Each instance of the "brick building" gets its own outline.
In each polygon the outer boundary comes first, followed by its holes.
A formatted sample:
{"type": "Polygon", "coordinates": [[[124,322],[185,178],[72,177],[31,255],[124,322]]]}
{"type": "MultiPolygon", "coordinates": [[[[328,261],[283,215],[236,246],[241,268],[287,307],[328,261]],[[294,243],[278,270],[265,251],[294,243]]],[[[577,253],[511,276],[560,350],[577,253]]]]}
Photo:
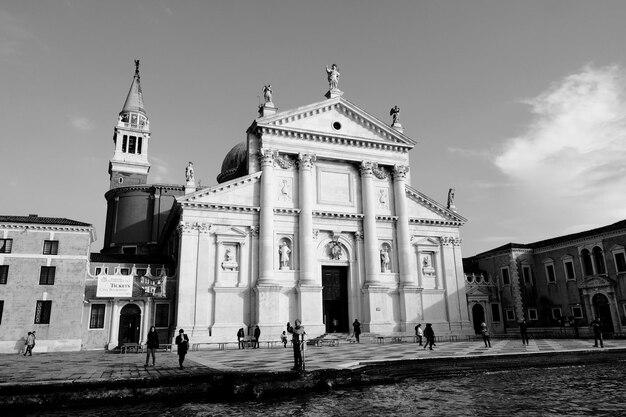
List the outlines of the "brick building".
{"type": "Polygon", "coordinates": [[[0,352],[5,353],[15,352],[23,348],[24,340],[28,331],[37,331],[37,351],[81,350],[81,321],[83,317],[83,298],[91,244],[96,240],[93,225],[63,218],[30,216],[0,216],[0,352]]]}

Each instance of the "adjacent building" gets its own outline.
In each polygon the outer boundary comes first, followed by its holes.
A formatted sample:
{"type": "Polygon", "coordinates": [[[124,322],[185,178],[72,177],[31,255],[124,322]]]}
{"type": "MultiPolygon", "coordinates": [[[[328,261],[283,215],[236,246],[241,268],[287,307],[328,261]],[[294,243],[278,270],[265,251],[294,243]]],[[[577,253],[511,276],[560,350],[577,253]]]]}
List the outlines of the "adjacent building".
{"type": "Polygon", "coordinates": [[[538,331],[570,328],[572,334],[579,332],[587,333],[590,321],[597,317],[601,319],[604,333],[624,333],[626,322],[626,219],[613,224],[598,228],[528,244],[511,243],[482,253],[464,260],[470,317],[476,329],[481,320],[487,320],[498,333],[517,331],[519,320],[526,320],[529,329],[538,331]]]}
{"type": "Polygon", "coordinates": [[[91,224],[63,218],[40,217],[36,215],[22,216],[4,216],[0,217],[0,353],[15,352],[23,348],[25,337],[29,331],[36,331],[37,351],[78,350],[82,348],[81,322],[83,321],[85,285],[91,245],[95,240],[95,231],[91,224]]]}

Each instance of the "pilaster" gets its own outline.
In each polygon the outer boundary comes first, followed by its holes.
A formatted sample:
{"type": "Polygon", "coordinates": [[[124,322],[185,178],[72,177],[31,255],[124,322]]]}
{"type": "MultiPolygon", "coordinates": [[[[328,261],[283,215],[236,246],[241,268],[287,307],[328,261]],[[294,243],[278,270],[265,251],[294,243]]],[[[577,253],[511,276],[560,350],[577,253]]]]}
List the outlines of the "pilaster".
{"type": "Polygon", "coordinates": [[[312,217],[313,203],[313,196],[312,171],[313,163],[316,159],[315,155],[304,154],[300,154],[298,159],[300,184],[299,189],[299,201],[300,205],[299,224],[300,264],[300,284],[305,286],[310,285],[316,281],[314,268],[313,225],[312,217]]]}
{"type": "Polygon", "coordinates": [[[260,154],[260,158],[262,174],[261,181],[260,212],[259,251],[259,276],[258,285],[272,284],[274,282],[273,265],[274,237],[274,202],[275,198],[274,187],[275,178],[274,171],[274,162],[275,152],[268,149],[261,149],[260,154]]]}

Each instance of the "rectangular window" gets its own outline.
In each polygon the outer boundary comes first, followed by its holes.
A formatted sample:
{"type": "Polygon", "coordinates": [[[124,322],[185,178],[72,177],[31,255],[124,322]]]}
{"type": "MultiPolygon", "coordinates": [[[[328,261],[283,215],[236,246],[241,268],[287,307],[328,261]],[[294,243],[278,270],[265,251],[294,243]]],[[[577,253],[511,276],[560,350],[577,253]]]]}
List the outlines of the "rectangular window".
{"type": "Polygon", "coordinates": [[[548,264],[546,265],[545,266],[547,279],[548,283],[555,283],[556,281],[554,269],[554,265],[552,264],[548,264]]]}
{"type": "Polygon", "coordinates": [[[12,247],[13,239],[0,239],[0,253],[11,253],[12,249],[12,247]]]}
{"type": "Polygon", "coordinates": [[[106,305],[104,304],[93,304],[91,307],[90,321],[89,328],[92,329],[100,329],[104,328],[105,313],[106,305]]]}
{"type": "Polygon", "coordinates": [[[147,269],[145,268],[137,268],[136,270],[137,276],[141,277],[146,275],[147,271],[147,269]]]}
{"type": "Polygon", "coordinates": [[[507,321],[514,321],[515,319],[515,313],[514,309],[510,308],[507,308],[505,311],[507,321]]]}
{"type": "Polygon", "coordinates": [[[52,301],[37,301],[34,324],[49,324],[50,322],[51,309],[52,301]]]}
{"type": "Polygon", "coordinates": [[[492,320],[495,322],[499,322],[501,321],[500,312],[500,308],[499,304],[491,304],[492,316],[492,320]]]}
{"type": "Polygon", "coordinates": [[[42,266],[41,268],[39,285],[54,285],[56,267],[54,266],[42,266]]]}
{"type": "Polygon", "coordinates": [[[137,154],[141,154],[142,152],[142,137],[138,137],[137,146],[137,154]]]}
{"type": "Polygon", "coordinates": [[[132,153],[133,154],[135,153],[136,145],[136,137],[134,136],[130,136],[129,138],[128,153],[132,153]]]}
{"type": "Polygon", "coordinates": [[[128,137],[127,135],[123,135],[122,148],[122,152],[126,153],[127,141],[128,137]]]}
{"type": "Polygon", "coordinates": [[[574,266],[573,262],[569,261],[565,261],[567,262],[564,262],[565,272],[566,278],[567,280],[571,280],[575,279],[574,266]]]}
{"type": "Polygon", "coordinates": [[[572,314],[574,318],[583,318],[583,312],[581,307],[579,306],[572,306],[572,314]]]}
{"type": "Polygon", "coordinates": [[[129,275],[130,271],[130,269],[128,268],[121,268],[120,271],[121,275],[129,275]]]}
{"type": "Polygon", "coordinates": [[[502,277],[502,281],[503,285],[510,285],[509,271],[508,266],[507,268],[503,268],[501,269],[502,277]]]}
{"type": "Polygon", "coordinates": [[[106,274],[108,274],[108,267],[96,267],[95,270],[95,275],[106,274]]]}
{"type": "Polygon", "coordinates": [[[617,272],[626,272],[626,258],[624,253],[623,252],[619,252],[614,254],[615,261],[617,272]]]}
{"type": "Polygon", "coordinates": [[[169,326],[169,304],[156,304],[155,315],[155,327],[160,328],[165,328],[169,326]]]}
{"type": "Polygon", "coordinates": [[[528,316],[529,320],[534,320],[534,321],[538,320],[538,314],[537,309],[533,308],[529,308],[528,311],[528,316]]]}
{"type": "Polygon", "coordinates": [[[555,319],[559,319],[562,317],[561,308],[552,308],[552,317],[555,319]]]}
{"type": "Polygon", "coordinates": [[[532,283],[531,270],[529,266],[523,266],[522,269],[524,281],[525,284],[532,285],[532,283]]]}
{"type": "Polygon", "coordinates": [[[137,249],[136,246],[124,246],[122,249],[123,254],[136,254],[137,249]]]}
{"type": "Polygon", "coordinates": [[[58,244],[59,242],[55,240],[46,240],[44,241],[43,254],[46,255],[57,255],[58,253],[58,244]]]}
{"type": "Polygon", "coordinates": [[[3,312],[4,301],[2,300],[0,300],[0,323],[1,325],[3,312]]]}
{"type": "Polygon", "coordinates": [[[1,265],[0,268],[0,284],[7,284],[9,267],[8,265],[1,265]]]}

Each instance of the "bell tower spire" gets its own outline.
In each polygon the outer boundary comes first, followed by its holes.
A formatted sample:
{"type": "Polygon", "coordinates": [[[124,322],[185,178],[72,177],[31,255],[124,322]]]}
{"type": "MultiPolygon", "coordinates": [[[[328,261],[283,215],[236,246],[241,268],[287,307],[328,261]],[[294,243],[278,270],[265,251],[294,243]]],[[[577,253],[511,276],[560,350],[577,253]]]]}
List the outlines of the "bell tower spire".
{"type": "Polygon", "coordinates": [[[139,69],[139,60],[135,60],[135,73],[127,96],[122,109],[119,114],[113,137],[115,149],[109,165],[110,185],[111,189],[125,186],[146,184],[150,165],[148,158],[148,148],[150,136],[149,121],[147,114],[144,108],[139,69]]]}

